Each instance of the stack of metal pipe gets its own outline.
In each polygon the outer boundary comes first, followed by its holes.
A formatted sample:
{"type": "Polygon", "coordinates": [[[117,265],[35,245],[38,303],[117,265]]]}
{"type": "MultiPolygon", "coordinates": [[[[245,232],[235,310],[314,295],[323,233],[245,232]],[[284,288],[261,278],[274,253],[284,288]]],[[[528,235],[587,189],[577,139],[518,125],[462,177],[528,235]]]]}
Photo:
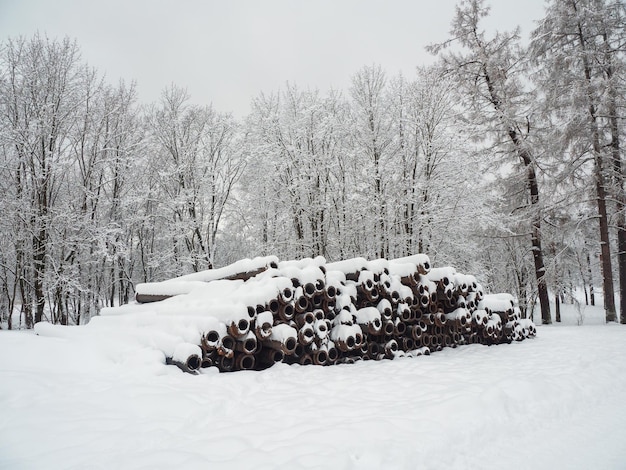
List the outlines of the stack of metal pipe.
{"type": "MultiPolygon", "coordinates": [[[[447,347],[478,343],[489,345],[519,341],[536,335],[536,329],[532,321],[521,318],[515,299],[509,294],[487,295],[474,276],[461,274],[451,267],[432,268],[427,255],[419,254],[393,260],[356,258],[330,263],[321,257],[280,262],[272,257],[258,259],[256,263],[244,263],[246,272],[222,268],[232,282],[240,282],[233,296],[248,303],[240,316],[217,322],[215,329],[203,332],[199,349],[185,357],[167,360],[189,373],[205,367],[216,367],[221,371],[265,369],[276,363],[328,365],[366,360],[394,359],[398,357],[427,355],[447,347]]],[[[159,287],[167,282],[138,287],[137,302],[161,300],[171,295],[173,283],[166,285],[169,290],[159,287]]],[[[213,273],[192,277],[189,282],[211,282],[220,278],[213,273]]],[[[183,284],[181,296],[187,292],[183,284]]]]}

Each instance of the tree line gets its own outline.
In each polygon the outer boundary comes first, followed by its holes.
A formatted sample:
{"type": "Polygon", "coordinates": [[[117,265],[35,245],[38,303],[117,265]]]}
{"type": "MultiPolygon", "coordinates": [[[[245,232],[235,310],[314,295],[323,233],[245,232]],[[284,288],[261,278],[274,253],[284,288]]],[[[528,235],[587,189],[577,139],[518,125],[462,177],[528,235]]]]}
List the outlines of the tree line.
{"type": "Polygon", "coordinates": [[[625,78],[625,4],[615,0],[551,0],[528,45],[521,42],[519,31],[488,33],[480,23],[490,12],[483,0],[464,0],[457,7],[448,42],[428,46],[438,59],[434,66],[418,67],[413,77],[389,76],[379,65],[366,66],[354,73],[349,90],[322,92],[288,84],[272,94],[258,94],[244,120],[194,103],[183,87],[168,86],[157,103],[139,104],[134,83],[107,84],[102,74],[82,61],[77,42],[38,35],[5,39],[0,48],[0,326],[30,327],[41,319],[64,324],[83,324],[102,307],[130,302],[135,283],[156,281],[258,255],[273,254],[285,259],[322,255],[331,261],[353,257],[388,258],[426,252],[437,266],[450,264],[477,275],[490,291],[510,291],[518,297],[524,315],[532,315],[537,302],[543,323],[560,320],[559,305],[582,287],[587,303],[594,303],[597,290],[603,291],[607,322],[619,319],[613,284],[618,280],[621,320],[626,323],[626,231],[623,150],[626,87],[625,78]]]}

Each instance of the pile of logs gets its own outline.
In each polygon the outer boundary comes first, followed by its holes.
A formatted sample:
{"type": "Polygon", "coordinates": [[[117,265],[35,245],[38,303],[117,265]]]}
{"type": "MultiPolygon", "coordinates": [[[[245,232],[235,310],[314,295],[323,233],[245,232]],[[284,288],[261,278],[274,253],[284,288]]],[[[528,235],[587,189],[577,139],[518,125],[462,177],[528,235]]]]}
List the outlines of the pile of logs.
{"type": "Polygon", "coordinates": [[[221,371],[264,369],[277,362],[324,365],[351,363],[360,360],[393,359],[397,357],[427,355],[443,348],[476,343],[489,345],[519,341],[536,334],[535,325],[529,320],[521,319],[514,298],[508,294],[486,295],[474,276],[458,273],[452,268],[432,268],[427,255],[416,255],[398,259],[366,261],[363,257],[327,264],[324,258],[279,262],[274,256],[242,261],[221,270],[211,270],[159,283],[137,285],[136,300],[140,303],[160,301],[173,296],[187,294],[207,284],[221,282],[219,290],[223,293],[219,303],[207,305],[207,315],[215,315],[214,327],[202,332],[201,345],[182,344],[167,361],[190,373],[204,367],[216,367],[221,371]],[[232,303],[231,308],[224,308],[225,297],[232,303]]]}

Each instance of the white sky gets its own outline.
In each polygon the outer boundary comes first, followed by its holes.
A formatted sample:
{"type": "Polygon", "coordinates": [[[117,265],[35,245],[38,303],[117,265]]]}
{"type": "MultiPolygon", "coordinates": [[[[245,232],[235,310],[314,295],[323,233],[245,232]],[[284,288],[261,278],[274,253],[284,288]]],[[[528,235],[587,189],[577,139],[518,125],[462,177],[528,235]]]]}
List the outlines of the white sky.
{"type": "MultiPolygon", "coordinates": [[[[172,82],[189,90],[193,103],[212,104],[219,111],[229,111],[240,117],[248,113],[250,100],[259,93],[275,91],[289,81],[301,87],[347,89],[352,75],[364,65],[380,64],[390,76],[400,72],[410,78],[416,66],[432,62],[432,57],[424,51],[424,45],[447,39],[456,0],[99,0],[0,0],[0,40],[20,35],[29,36],[38,31],[52,37],[76,39],[84,59],[114,83],[120,78],[137,81],[140,101],[147,102],[158,100],[162,90],[172,82]]],[[[544,0],[491,0],[492,14],[488,24],[502,30],[520,25],[525,36],[544,13],[544,0]]]]}

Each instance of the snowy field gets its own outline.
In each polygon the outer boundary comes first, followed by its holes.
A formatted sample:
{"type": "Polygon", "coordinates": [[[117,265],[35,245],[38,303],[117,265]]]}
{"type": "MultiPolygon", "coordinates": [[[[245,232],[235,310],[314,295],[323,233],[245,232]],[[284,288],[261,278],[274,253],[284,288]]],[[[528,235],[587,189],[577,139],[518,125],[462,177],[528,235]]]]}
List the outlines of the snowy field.
{"type": "Polygon", "coordinates": [[[565,306],[564,325],[539,327],[537,338],[500,346],[469,345],[421,357],[326,367],[277,365],[263,372],[209,373],[193,376],[160,362],[161,358],[111,338],[45,337],[28,332],[0,332],[0,469],[136,469],[141,468],[320,469],[625,469],[626,459],[626,326],[603,324],[600,309],[583,310],[584,327],[575,326],[580,316],[571,306],[565,306]]]}

